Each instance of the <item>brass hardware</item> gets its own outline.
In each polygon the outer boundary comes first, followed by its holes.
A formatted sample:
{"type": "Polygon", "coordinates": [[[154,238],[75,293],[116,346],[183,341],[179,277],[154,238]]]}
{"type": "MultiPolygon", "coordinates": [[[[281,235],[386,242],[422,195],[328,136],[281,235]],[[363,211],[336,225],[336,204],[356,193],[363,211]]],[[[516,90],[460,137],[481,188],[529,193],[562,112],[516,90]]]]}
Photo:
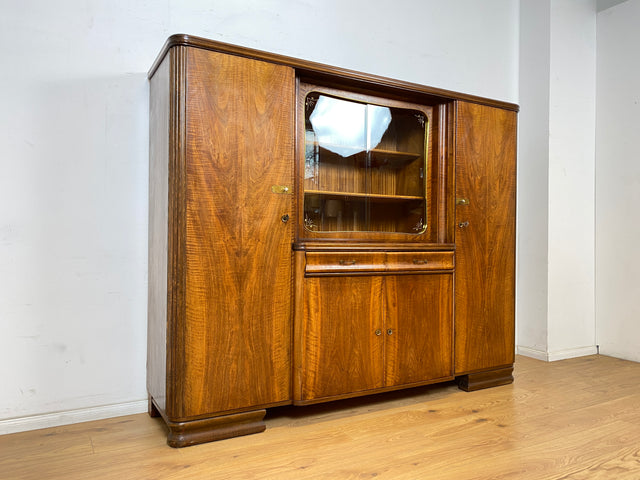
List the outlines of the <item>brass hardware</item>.
{"type": "Polygon", "coordinates": [[[375,335],[378,336],[380,336],[382,334],[382,330],[380,329],[376,329],[375,331],[375,335]]]}
{"type": "Polygon", "coordinates": [[[343,259],[339,260],[339,264],[342,265],[354,265],[356,262],[356,260],[341,260],[343,259]]]}
{"type": "Polygon", "coordinates": [[[283,223],[286,223],[289,219],[290,218],[288,214],[283,214],[285,215],[282,215],[281,219],[283,223]]]}
{"type": "Polygon", "coordinates": [[[469,205],[470,203],[469,199],[465,198],[457,198],[456,201],[456,205],[469,205]]]}
{"type": "Polygon", "coordinates": [[[417,265],[424,265],[428,263],[428,261],[424,259],[413,259],[413,263],[417,265]]]}
{"type": "Polygon", "coordinates": [[[272,193],[281,194],[285,194],[289,193],[289,189],[290,190],[288,186],[278,185],[272,185],[271,188],[272,193]]]}
{"type": "Polygon", "coordinates": [[[469,221],[466,221],[458,223],[458,227],[460,228],[464,228],[469,226],[469,221]]]}
{"type": "Polygon", "coordinates": [[[388,335],[392,335],[393,333],[393,329],[389,328],[388,330],[387,328],[387,333],[388,335]]]}

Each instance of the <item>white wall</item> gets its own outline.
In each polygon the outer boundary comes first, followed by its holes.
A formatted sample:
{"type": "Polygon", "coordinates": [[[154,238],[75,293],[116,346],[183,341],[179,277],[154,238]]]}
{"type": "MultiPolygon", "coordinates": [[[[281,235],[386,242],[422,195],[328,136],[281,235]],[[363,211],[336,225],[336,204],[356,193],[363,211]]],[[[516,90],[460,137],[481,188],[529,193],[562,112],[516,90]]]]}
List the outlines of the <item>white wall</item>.
{"type": "Polygon", "coordinates": [[[595,206],[595,132],[596,110],[595,106],[596,72],[596,0],[551,0],[551,64],[549,138],[549,281],[548,353],[551,359],[567,358],[596,352],[595,331],[595,255],[594,238],[595,206]]]}
{"type": "Polygon", "coordinates": [[[594,218],[595,130],[596,0],[521,0],[520,61],[519,169],[518,220],[519,237],[518,254],[518,353],[546,360],[554,360],[596,353],[595,328],[594,218]]]}
{"type": "Polygon", "coordinates": [[[519,352],[539,356],[547,351],[548,333],[547,323],[548,309],[548,241],[549,149],[550,41],[550,0],[523,0],[520,4],[520,60],[519,79],[520,111],[518,121],[518,235],[517,256],[517,343],[519,352]]]}
{"type": "Polygon", "coordinates": [[[628,1],[598,14],[597,25],[598,44],[597,53],[597,82],[596,215],[596,303],[597,337],[601,353],[640,362],[640,252],[637,245],[640,234],[640,223],[638,219],[638,207],[640,203],[640,144],[638,140],[640,129],[640,63],[638,59],[638,46],[640,42],[640,0],[628,1]]]}
{"type": "Polygon", "coordinates": [[[518,2],[512,0],[398,1],[201,0],[155,2],[140,0],[56,0],[4,0],[0,20],[1,101],[0,118],[0,360],[0,433],[90,418],[144,410],[145,389],[148,138],[148,91],[146,73],[168,34],[186,33],[397,78],[516,103],[518,94],[518,2]]]}

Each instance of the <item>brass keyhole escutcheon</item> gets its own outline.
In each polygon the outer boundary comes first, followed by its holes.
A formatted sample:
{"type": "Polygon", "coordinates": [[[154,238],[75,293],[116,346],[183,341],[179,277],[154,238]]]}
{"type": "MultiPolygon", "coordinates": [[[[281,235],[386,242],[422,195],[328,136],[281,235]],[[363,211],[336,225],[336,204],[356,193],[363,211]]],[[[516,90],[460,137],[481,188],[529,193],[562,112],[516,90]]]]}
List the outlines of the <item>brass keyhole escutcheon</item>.
{"type": "Polygon", "coordinates": [[[382,330],[380,329],[376,329],[375,331],[375,335],[378,336],[380,336],[382,334],[382,330]]]}
{"type": "Polygon", "coordinates": [[[389,328],[388,330],[387,328],[387,333],[388,335],[392,335],[393,333],[393,329],[389,328]]]}
{"type": "Polygon", "coordinates": [[[285,215],[282,215],[281,219],[283,223],[286,223],[289,219],[290,218],[288,214],[283,214],[285,215]]]}
{"type": "Polygon", "coordinates": [[[463,221],[465,222],[460,222],[458,225],[459,228],[465,228],[469,226],[469,221],[463,221]]]}

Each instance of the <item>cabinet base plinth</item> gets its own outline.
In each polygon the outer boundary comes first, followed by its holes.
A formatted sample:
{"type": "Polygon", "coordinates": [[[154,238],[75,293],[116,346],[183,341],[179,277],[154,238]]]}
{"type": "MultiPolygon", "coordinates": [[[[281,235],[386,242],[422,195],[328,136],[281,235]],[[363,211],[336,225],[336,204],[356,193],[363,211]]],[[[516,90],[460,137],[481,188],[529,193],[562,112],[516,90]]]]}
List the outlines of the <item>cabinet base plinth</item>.
{"type": "Polygon", "coordinates": [[[457,383],[459,388],[465,391],[473,391],[498,386],[510,384],[513,382],[513,366],[494,370],[464,375],[456,378],[457,383]]]}
{"type": "Polygon", "coordinates": [[[169,433],[167,439],[167,444],[172,447],[177,448],[184,447],[219,440],[261,432],[265,430],[266,426],[263,420],[267,410],[260,410],[217,417],[184,422],[166,422],[169,429],[169,433]]]}

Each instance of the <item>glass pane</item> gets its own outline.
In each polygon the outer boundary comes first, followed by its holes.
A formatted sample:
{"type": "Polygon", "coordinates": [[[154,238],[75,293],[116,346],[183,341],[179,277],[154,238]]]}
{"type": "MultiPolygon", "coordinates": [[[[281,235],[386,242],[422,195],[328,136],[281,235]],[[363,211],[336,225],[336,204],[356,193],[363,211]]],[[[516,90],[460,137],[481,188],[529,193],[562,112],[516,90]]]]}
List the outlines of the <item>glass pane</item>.
{"type": "Polygon", "coordinates": [[[426,173],[427,117],[422,111],[362,103],[313,92],[307,95],[305,105],[305,127],[306,143],[304,196],[305,228],[312,231],[339,232],[381,232],[422,233],[426,228],[426,173]]]}

